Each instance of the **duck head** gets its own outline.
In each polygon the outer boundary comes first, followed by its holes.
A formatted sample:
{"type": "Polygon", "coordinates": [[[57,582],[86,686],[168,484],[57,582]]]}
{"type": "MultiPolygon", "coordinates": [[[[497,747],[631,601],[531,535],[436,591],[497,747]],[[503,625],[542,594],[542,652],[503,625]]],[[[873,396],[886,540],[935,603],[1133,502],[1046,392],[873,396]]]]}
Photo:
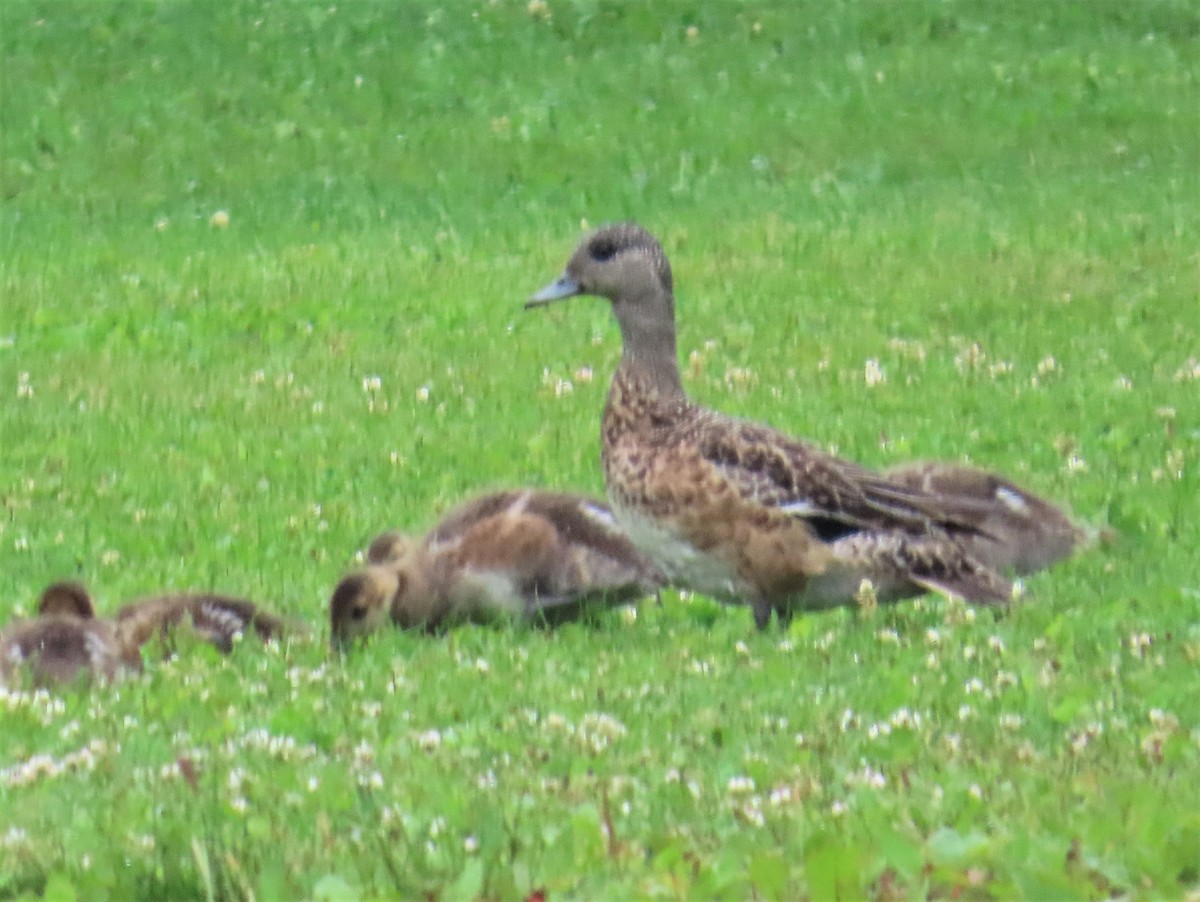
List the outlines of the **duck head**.
{"type": "Polygon", "coordinates": [[[397,531],[387,531],[374,538],[368,546],[366,557],[368,563],[373,565],[394,563],[403,559],[411,552],[415,543],[409,536],[397,531]]]}
{"type": "Polygon", "coordinates": [[[87,589],[81,583],[70,581],[62,581],[51,584],[42,592],[38,607],[39,617],[55,616],[83,620],[95,619],[95,611],[93,601],[87,589]]]}
{"type": "Polygon", "coordinates": [[[386,625],[390,618],[393,604],[400,589],[400,578],[395,569],[383,566],[373,565],[348,575],[341,580],[333,592],[330,603],[331,642],[335,650],[343,649],[356,639],[369,635],[386,625]]]}
{"type": "Polygon", "coordinates": [[[561,275],[532,296],[526,304],[527,310],[579,295],[591,295],[603,297],[616,304],[644,295],[672,295],[673,281],[669,263],[659,242],[638,223],[625,222],[605,226],[587,235],[574,251],[561,275]]]}
{"type": "Polygon", "coordinates": [[[641,373],[651,386],[666,394],[682,394],[677,361],[672,270],[661,245],[645,228],[631,221],[603,227],[585,237],[571,256],[563,273],[555,280],[533,295],[524,306],[529,309],[579,295],[600,296],[610,301],[622,335],[624,364],[641,373]]]}

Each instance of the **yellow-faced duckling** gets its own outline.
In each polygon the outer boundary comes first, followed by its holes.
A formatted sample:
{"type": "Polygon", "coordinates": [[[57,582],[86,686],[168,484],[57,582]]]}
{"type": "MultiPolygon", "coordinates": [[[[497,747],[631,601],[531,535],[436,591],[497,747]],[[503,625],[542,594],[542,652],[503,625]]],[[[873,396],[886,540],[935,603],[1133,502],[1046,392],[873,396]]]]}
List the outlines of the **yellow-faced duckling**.
{"type": "Polygon", "coordinates": [[[455,509],[421,540],[413,540],[394,532],[384,533],[370,544],[367,567],[344,578],[333,593],[329,610],[334,644],[372,632],[387,622],[405,629],[418,627],[433,631],[461,623],[513,618],[553,624],[575,619],[598,607],[630,603],[655,592],[663,585],[660,572],[623,534],[606,506],[597,501],[573,494],[524,489],[487,494],[455,509]]]}

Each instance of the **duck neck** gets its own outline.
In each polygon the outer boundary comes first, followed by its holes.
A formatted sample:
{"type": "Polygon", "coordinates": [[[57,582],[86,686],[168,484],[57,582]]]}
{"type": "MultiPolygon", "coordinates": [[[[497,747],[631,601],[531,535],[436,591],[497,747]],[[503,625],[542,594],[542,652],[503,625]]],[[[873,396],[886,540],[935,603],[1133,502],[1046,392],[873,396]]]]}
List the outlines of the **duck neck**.
{"type": "Polygon", "coordinates": [[[674,298],[666,291],[658,291],[651,297],[629,299],[616,302],[613,307],[622,334],[623,352],[617,375],[636,380],[643,388],[656,393],[663,398],[684,397],[678,364],[674,316],[674,298]]]}

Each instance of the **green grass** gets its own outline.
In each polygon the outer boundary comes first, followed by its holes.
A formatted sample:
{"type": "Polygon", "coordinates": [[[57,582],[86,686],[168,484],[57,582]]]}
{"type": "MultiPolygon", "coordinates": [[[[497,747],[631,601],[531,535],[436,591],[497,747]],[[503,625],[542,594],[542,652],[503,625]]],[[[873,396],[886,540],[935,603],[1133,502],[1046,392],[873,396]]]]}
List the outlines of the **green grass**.
{"type": "Polygon", "coordinates": [[[478,2],[441,4],[12,0],[0,5],[0,616],[27,611],[47,581],[81,577],[107,607],[168,586],[244,593],[312,623],[317,637],[262,654],[249,644],[224,661],[198,647],[136,681],[87,693],[0,695],[0,897],[516,898],[543,887],[554,897],[1177,898],[1200,887],[1200,678],[1200,403],[1200,168],[1200,12],[1189,2],[663,4],[478,2]],[[602,303],[583,301],[535,317],[520,303],[561,269],[581,224],[635,217],[661,236],[675,266],[687,387],[702,401],[809,436],[871,466],[928,456],[994,466],[1121,537],[1029,581],[1030,599],[1005,616],[923,600],[864,616],[844,611],[799,618],[788,635],[753,633],[748,612],[668,594],[662,608],[554,632],[468,628],[437,640],[389,634],[343,663],[327,660],[322,636],[326,596],[366,539],[387,526],[425,527],[453,502],[490,487],[530,484],[602,493],[596,422],[620,343],[602,303]],[[866,360],[880,364],[887,382],[865,385],[866,360]]]}

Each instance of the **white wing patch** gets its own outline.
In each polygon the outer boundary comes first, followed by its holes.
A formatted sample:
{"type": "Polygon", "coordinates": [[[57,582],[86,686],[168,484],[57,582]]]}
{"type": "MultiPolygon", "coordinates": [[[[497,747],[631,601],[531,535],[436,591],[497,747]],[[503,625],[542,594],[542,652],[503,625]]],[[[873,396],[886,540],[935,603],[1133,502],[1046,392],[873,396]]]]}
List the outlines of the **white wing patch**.
{"type": "Polygon", "coordinates": [[[1015,513],[1024,514],[1029,513],[1029,508],[1025,499],[1020,493],[1005,487],[1001,487],[996,490],[995,494],[997,499],[1003,504],[1015,513]]]}
{"type": "Polygon", "coordinates": [[[814,505],[808,500],[801,499],[779,506],[779,510],[789,515],[803,518],[822,515],[828,512],[814,505]]]}
{"type": "MultiPolygon", "coordinates": [[[[232,636],[243,631],[247,621],[233,610],[211,602],[203,602],[199,607],[199,617],[210,622],[217,629],[228,635],[232,636]]],[[[198,618],[193,616],[193,623],[198,629],[203,625],[196,622],[198,618]]]]}
{"type": "Polygon", "coordinates": [[[616,518],[609,510],[589,502],[584,502],[580,504],[580,509],[582,513],[594,522],[612,532],[621,532],[620,527],[616,518]]]}

